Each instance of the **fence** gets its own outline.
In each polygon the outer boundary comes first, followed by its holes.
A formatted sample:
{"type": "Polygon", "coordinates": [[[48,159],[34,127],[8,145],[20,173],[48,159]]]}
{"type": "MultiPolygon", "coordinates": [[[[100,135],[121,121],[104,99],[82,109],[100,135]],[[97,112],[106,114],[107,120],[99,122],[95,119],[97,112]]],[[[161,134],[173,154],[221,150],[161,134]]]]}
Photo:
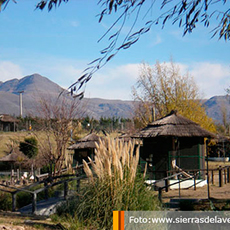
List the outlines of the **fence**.
{"type": "MultiPolygon", "coordinates": [[[[197,184],[203,182],[201,181],[197,182],[196,179],[200,177],[198,176],[202,173],[205,173],[207,180],[208,188],[211,183],[213,185],[217,183],[219,187],[223,187],[224,184],[230,183],[230,166],[225,166],[223,167],[219,166],[218,168],[214,169],[188,169],[190,170],[183,169],[183,171],[178,173],[178,171],[174,170],[172,170],[165,172],[167,176],[163,178],[158,180],[151,184],[155,190],[158,190],[158,195],[160,202],[162,199],[162,191],[165,190],[165,192],[168,192],[169,188],[174,185],[178,184],[179,186],[178,195],[180,198],[181,183],[184,181],[189,180],[193,180],[193,184],[186,188],[187,189],[192,188],[193,186],[194,190],[196,190],[196,186],[197,184]],[[189,173],[191,177],[183,178],[184,174],[184,171],[189,173]],[[175,179],[176,177],[178,181],[170,184],[169,181],[171,179],[175,179]],[[158,187],[157,186],[158,183],[163,181],[164,186],[158,187]]],[[[156,172],[159,173],[159,171],[156,172]]],[[[207,195],[210,196],[210,194],[207,195]]]]}
{"type": "MultiPolygon", "coordinates": [[[[32,198],[32,213],[35,213],[37,210],[37,198],[39,193],[44,192],[45,192],[45,199],[48,199],[48,190],[52,187],[54,187],[61,184],[65,184],[63,189],[64,193],[64,199],[68,199],[67,198],[69,194],[69,188],[68,184],[73,181],[76,181],[76,191],[79,192],[80,190],[81,181],[87,178],[86,175],[82,175],[78,176],[79,174],[79,169],[81,172],[83,168],[83,164],[75,168],[76,173],[74,174],[68,174],[57,176],[52,176],[48,174],[43,174],[38,176],[37,179],[38,181],[30,185],[23,187],[16,187],[11,185],[5,184],[0,184],[0,186],[5,188],[6,189],[0,188],[0,191],[8,193],[10,193],[12,197],[12,211],[16,211],[16,202],[17,194],[20,192],[25,192],[31,194],[32,198]],[[33,191],[31,190],[39,185],[43,186],[33,191]]],[[[64,173],[67,170],[63,170],[64,173]]]]}

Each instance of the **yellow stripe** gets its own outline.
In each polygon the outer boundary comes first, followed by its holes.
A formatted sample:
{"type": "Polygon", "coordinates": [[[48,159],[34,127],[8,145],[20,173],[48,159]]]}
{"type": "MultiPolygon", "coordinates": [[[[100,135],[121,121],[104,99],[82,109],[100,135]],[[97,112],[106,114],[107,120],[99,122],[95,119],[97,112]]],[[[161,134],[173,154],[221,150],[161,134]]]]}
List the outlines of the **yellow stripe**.
{"type": "Polygon", "coordinates": [[[119,230],[119,211],[113,211],[113,230],[119,230]]]}

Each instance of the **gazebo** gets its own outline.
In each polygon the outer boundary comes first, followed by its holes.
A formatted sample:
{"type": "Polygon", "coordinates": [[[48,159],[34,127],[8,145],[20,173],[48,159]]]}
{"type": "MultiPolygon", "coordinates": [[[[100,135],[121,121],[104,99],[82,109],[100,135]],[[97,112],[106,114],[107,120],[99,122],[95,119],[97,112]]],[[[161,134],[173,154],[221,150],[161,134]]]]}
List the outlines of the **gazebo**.
{"type": "Polygon", "coordinates": [[[10,164],[12,169],[13,167],[14,169],[14,165],[19,165],[24,163],[28,160],[27,156],[25,156],[22,152],[18,151],[16,151],[12,150],[11,153],[1,158],[0,157],[0,162],[6,164],[10,164]]]}
{"type": "MultiPolygon", "coordinates": [[[[141,163],[147,162],[149,172],[153,172],[150,175],[151,179],[160,179],[167,176],[167,171],[179,169],[184,171],[201,170],[205,168],[205,161],[206,147],[205,138],[212,138],[216,135],[202,128],[196,123],[178,114],[177,111],[171,111],[171,113],[164,117],[151,123],[146,127],[134,135],[134,137],[143,139],[143,147],[140,155],[141,159],[141,163]]],[[[200,177],[204,177],[204,175],[201,171],[200,177]]]]}
{"type": "Polygon", "coordinates": [[[68,150],[74,150],[73,161],[73,165],[76,166],[76,164],[82,164],[84,159],[87,163],[89,161],[88,158],[89,156],[92,160],[94,157],[96,145],[95,143],[98,143],[100,139],[103,139],[103,137],[101,137],[94,133],[90,133],[90,134],[81,139],[80,139],[74,144],[69,147],[68,146],[68,150]]]}
{"type": "Polygon", "coordinates": [[[7,114],[0,114],[0,130],[3,131],[16,131],[17,129],[17,127],[19,120],[7,114]]]}

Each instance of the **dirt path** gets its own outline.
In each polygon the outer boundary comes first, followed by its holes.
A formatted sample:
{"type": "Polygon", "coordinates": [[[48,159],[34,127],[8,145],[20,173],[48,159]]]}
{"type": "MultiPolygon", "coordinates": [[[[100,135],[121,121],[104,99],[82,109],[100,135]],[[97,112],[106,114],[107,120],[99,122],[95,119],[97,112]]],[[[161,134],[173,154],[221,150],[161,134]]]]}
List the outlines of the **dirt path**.
{"type": "MultiPolygon", "coordinates": [[[[217,199],[230,199],[230,183],[226,184],[224,184],[223,187],[219,187],[216,183],[216,185],[210,185],[210,197],[217,199]]],[[[208,197],[208,192],[207,185],[201,188],[197,188],[195,191],[193,188],[188,189],[184,189],[180,191],[181,198],[194,198],[207,199],[208,197]]],[[[179,196],[179,190],[169,190],[169,192],[163,192],[162,194],[162,198],[165,199],[178,198],[179,196]]]]}
{"type": "Polygon", "coordinates": [[[0,212],[0,230],[35,230],[39,229],[48,230],[56,230],[61,229],[58,225],[52,222],[51,219],[39,218],[35,218],[31,216],[23,216],[17,213],[7,212],[0,212]]]}

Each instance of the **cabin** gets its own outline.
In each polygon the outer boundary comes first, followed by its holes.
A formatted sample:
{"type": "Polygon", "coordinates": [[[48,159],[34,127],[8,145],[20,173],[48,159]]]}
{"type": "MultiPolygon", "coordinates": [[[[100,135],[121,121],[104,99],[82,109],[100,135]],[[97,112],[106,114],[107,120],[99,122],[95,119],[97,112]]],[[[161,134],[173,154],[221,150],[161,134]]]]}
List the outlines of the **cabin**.
{"type": "Polygon", "coordinates": [[[0,114],[0,131],[8,132],[9,131],[17,131],[17,128],[19,120],[7,114],[0,114]]]}
{"type": "Polygon", "coordinates": [[[103,140],[103,137],[101,137],[94,133],[90,133],[90,134],[81,139],[80,139],[74,144],[69,147],[68,146],[68,150],[74,150],[73,161],[73,166],[79,165],[83,164],[83,160],[86,160],[84,161],[89,162],[88,156],[89,157],[92,159],[94,159],[95,151],[96,147],[96,143],[99,143],[100,140],[103,140]]]}
{"type": "Polygon", "coordinates": [[[202,128],[196,123],[178,114],[177,111],[172,111],[171,113],[164,117],[151,123],[139,132],[134,135],[135,138],[141,138],[143,142],[143,146],[140,155],[140,164],[144,164],[147,163],[148,174],[150,178],[157,180],[166,177],[169,171],[180,171],[182,170],[188,172],[194,170],[201,170],[199,177],[204,178],[204,174],[202,171],[205,167],[206,144],[205,139],[215,137],[214,134],[202,128]]]}
{"type": "Polygon", "coordinates": [[[22,152],[18,150],[14,150],[12,149],[10,153],[7,155],[1,158],[0,159],[0,166],[1,170],[7,170],[20,168],[29,160],[27,156],[25,156],[22,152]]]}

